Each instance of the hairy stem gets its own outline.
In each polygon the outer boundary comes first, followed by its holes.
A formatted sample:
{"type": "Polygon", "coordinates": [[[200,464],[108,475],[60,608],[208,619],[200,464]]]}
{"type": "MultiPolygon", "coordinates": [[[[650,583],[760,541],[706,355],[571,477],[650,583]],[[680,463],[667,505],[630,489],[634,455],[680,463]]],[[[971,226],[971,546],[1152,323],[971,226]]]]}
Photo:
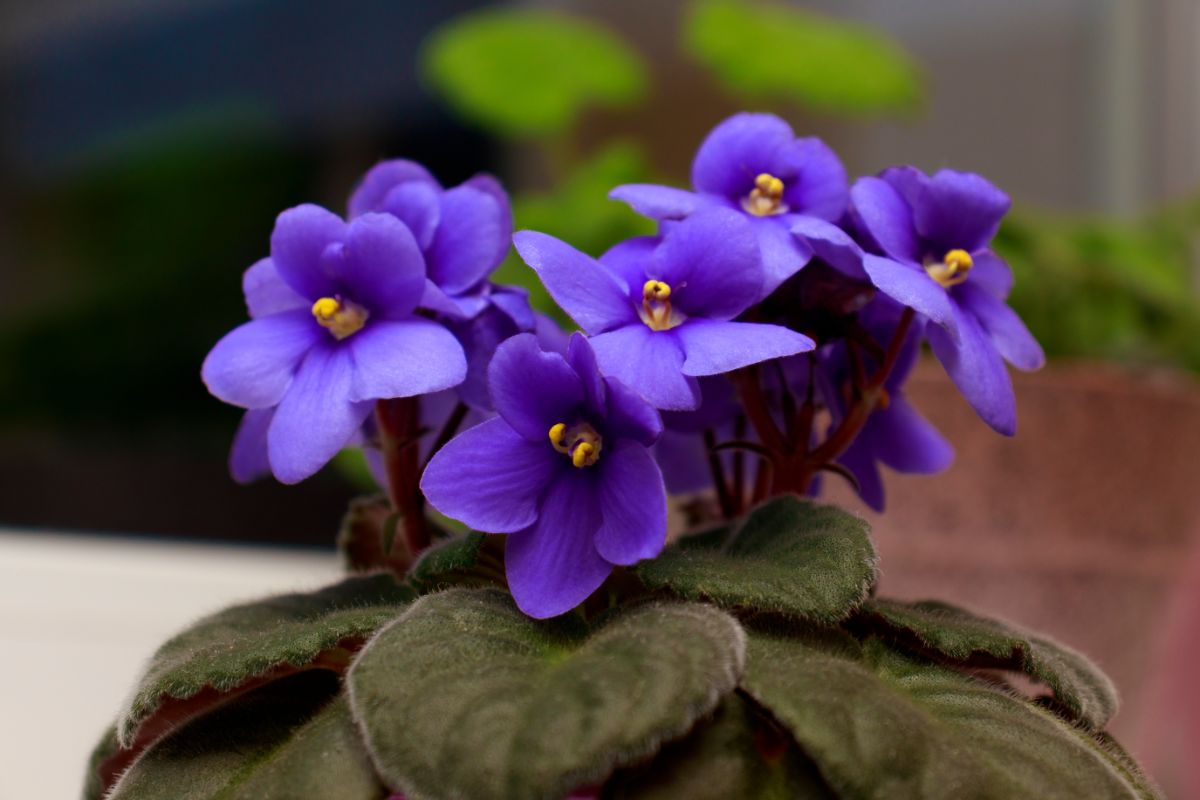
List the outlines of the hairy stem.
{"type": "Polygon", "coordinates": [[[419,434],[419,402],[416,397],[378,400],[375,411],[379,429],[389,497],[395,510],[401,514],[405,540],[409,557],[413,558],[430,544],[430,536],[424,512],[424,498],[419,487],[421,472],[418,442],[419,434]]]}

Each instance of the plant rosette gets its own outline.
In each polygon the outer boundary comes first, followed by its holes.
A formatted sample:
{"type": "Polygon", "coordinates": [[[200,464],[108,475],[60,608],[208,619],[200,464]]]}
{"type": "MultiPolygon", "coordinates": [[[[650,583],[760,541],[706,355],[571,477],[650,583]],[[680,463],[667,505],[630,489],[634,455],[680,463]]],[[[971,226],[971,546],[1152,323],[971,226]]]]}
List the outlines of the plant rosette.
{"type": "Polygon", "coordinates": [[[1041,635],[943,603],[876,598],[877,556],[862,518],[814,500],[825,480],[846,479],[873,508],[885,507],[884,470],[932,474],[950,466],[954,450],[905,397],[904,385],[925,342],[983,421],[1004,436],[1015,433],[1015,402],[1005,364],[1036,370],[1043,353],[1006,302],[1012,275],[990,245],[1009,198],[977,174],[895,168],[850,183],[835,153],[768,114],[738,114],[714,128],[695,155],[691,190],[641,183],[611,192],[657,224],[657,234],[622,241],[596,259],[542,232],[515,233],[505,190],[487,175],[446,190],[419,164],[390,160],[371,169],[351,198],[349,220],[309,204],[280,214],[267,256],[242,281],[251,320],[220,340],[201,371],[213,395],[247,410],[230,455],[235,479],[304,480],[345,448],[361,449],[384,494],[352,502],[337,539],[350,575],[333,587],[238,605],[201,620],[160,647],[88,763],[84,796],[92,800],[307,798],[446,800],[602,798],[1157,798],[1158,790],[1104,729],[1118,707],[1114,686],[1082,655],[1041,635]],[[568,335],[531,307],[523,292],[491,282],[510,242],[580,331],[568,335]],[[668,540],[668,509],[686,518],[685,532],[668,540]]]}

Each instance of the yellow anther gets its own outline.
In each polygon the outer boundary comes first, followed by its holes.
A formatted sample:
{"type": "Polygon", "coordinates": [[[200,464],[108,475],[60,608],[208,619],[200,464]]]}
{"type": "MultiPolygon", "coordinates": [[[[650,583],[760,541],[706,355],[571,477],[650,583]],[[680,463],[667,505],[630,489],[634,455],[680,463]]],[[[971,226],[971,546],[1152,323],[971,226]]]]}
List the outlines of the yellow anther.
{"type": "Polygon", "coordinates": [[[646,325],[654,331],[660,331],[667,330],[680,324],[684,318],[678,313],[673,310],[671,301],[672,289],[667,283],[652,279],[646,281],[643,287],[643,303],[638,315],[646,325]]]}
{"type": "Polygon", "coordinates": [[[742,201],[742,206],[745,211],[756,216],[769,216],[788,212],[788,205],[782,201],[784,189],[784,184],[782,180],[768,173],[762,173],[755,177],[755,187],[742,201]]]}
{"type": "Polygon", "coordinates": [[[575,467],[582,468],[595,463],[599,455],[596,447],[588,442],[584,441],[579,443],[575,448],[572,454],[572,462],[575,467]]]}
{"type": "Polygon", "coordinates": [[[927,273],[944,288],[950,288],[965,281],[973,264],[973,260],[970,254],[962,249],[952,249],[946,253],[941,262],[933,261],[928,262],[925,266],[927,273]]]}
{"type": "Polygon", "coordinates": [[[778,198],[782,196],[784,186],[782,181],[778,178],[768,173],[761,173],[756,177],[755,182],[757,189],[762,195],[773,198],[778,198]]]}
{"type": "Polygon", "coordinates": [[[656,301],[665,302],[670,298],[671,292],[670,286],[664,282],[652,279],[645,282],[643,289],[643,297],[645,301],[656,301]]]}
{"type": "Polygon", "coordinates": [[[335,338],[341,340],[361,330],[369,316],[369,312],[364,308],[350,301],[331,297],[322,297],[313,303],[312,313],[318,324],[328,329],[335,338]]]}
{"type": "Polygon", "coordinates": [[[569,427],[564,423],[557,423],[549,429],[548,436],[554,449],[568,456],[575,467],[580,468],[590,466],[599,460],[603,445],[601,437],[591,425],[585,422],[579,422],[569,427]]]}
{"type": "Polygon", "coordinates": [[[329,297],[322,297],[315,302],[312,307],[312,312],[315,318],[326,320],[331,320],[340,309],[341,305],[335,298],[329,297]]]}
{"type": "Polygon", "coordinates": [[[557,423],[550,428],[548,433],[550,441],[556,450],[563,453],[567,453],[568,449],[563,443],[565,437],[566,429],[565,423],[557,423]]]}

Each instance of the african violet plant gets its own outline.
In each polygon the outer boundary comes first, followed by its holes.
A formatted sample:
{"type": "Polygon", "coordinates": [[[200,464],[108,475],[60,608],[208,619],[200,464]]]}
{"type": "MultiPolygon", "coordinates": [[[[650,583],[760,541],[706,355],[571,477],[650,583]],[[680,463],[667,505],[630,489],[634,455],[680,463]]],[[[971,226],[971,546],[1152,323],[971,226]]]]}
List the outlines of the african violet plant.
{"type": "Polygon", "coordinates": [[[953,450],[904,398],[904,382],[924,340],[983,420],[1003,435],[1015,432],[1014,398],[1004,362],[1029,370],[1042,364],[1041,349],[1005,304],[1011,273],[988,248],[1009,199],[978,175],[898,167],[850,185],[834,152],[771,115],[739,114],[718,125],[695,155],[691,191],[656,185],[620,185],[611,195],[658,222],[658,235],[623,241],[596,260],[537,231],[512,235],[519,254],[583,331],[567,336],[531,310],[521,293],[488,281],[508,250],[512,224],[504,190],[485,176],[446,190],[418,164],[394,160],[372,168],[350,200],[348,219],[309,204],[279,215],[268,257],[246,271],[244,289],[251,320],[216,343],[202,370],[212,394],[247,411],[230,459],[235,477],[303,481],[345,447],[362,448],[388,495],[354,502],[340,539],[353,576],[327,589],[236,606],[202,620],[160,648],[88,769],[88,798],[194,798],[899,798],[1156,797],[1156,789],[1103,729],[1117,706],[1113,686],[1082,656],[1047,639],[939,602],[895,602],[875,597],[876,557],[862,519],[809,499],[831,475],[848,480],[874,508],[885,503],[879,465],[924,474],[947,468],[953,450]],[[687,531],[670,535],[668,489],[686,496],[687,531]],[[447,517],[471,530],[452,534],[447,517]]]}

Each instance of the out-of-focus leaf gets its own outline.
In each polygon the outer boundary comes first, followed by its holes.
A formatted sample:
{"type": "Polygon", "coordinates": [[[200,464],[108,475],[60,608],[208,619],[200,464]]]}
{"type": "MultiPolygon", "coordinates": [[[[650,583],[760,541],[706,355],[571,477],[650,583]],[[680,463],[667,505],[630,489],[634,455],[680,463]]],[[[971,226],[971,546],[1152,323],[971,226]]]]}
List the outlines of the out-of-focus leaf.
{"type": "Polygon", "coordinates": [[[1102,728],[1117,710],[1117,693],[1110,680],[1083,655],[1047,638],[1024,632],[1001,621],[980,616],[946,603],[931,601],[908,603],[876,599],[862,609],[866,615],[879,619],[898,634],[908,634],[921,647],[948,659],[981,667],[996,667],[1021,670],[1033,679],[1047,684],[1061,704],[1073,715],[1091,728],[1102,728]]]}
{"type": "Polygon", "coordinates": [[[1195,238],[1200,229],[1200,203],[1193,201],[1132,221],[1098,218],[1068,218],[1042,213],[1035,215],[1017,209],[1005,220],[994,246],[1013,268],[1015,282],[1010,302],[1051,357],[1101,358],[1153,363],[1165,362],[1200,371],[1200,305],[1191,280],[1195,238]]]}
{"type": "Polygon", "coordinates": [[[838,795],[869,798],[973,798],[1003,800],[1038,797],[1153,798],[1154,790],[1109,753],[1104,742],[1032,703],[989,684],[927,661],[909,658],[874,638],[861,643],[842,634],[760,629],[749,630],[748,660],[742,688],[789,729],[838,795]]]}
{"type": "Polygon", "coordinates": [[[605,784],[603,797],[607,800],[729,800],[733,798],[753,798],[757,800],[822,800],[836,797],[824,783],[812,764],[798,748],[790,735],[753,704],[737,694],[727,695],[712,717],[701,721],[686,738],[666,745],[650,762],[617,774],[605,784]]]}
{"type": "Polygon", "coordinates": [[[638,564],[637,575],[651,588],[666,589],[687,598],[708,600],[723,606],[784,613],[824,623],[838,622],[864,601],[876,575],[876,555],[864,520],[832,506],[818,505],[791,495],[771,500],[750,513],[743,524],[722,542],[715,534],[666,549],[659,557],[638,564]]]}
{"type": "Polygon", "coordinates": [[[575,616],[540,622],[521,614],[507,594],[492,590],[453,590],[424,596],[364,648],[347,675],[353,711],[385,780],[410,798],[500,798],[557,800],[576,788],[603,778],[614,768],[653,754],[662,741],[682,735],[733,689],[741,672],[743,637],[739,623],[710,605],[686,603],[653,604],[625,609],[608,617],[589,632],[575,616]]]}
{"type": "MultiPolygon", "coordinates": [[[[633,236],[653,234],[654,224],[631,211],[625,204],[611,201],[607,198],[608,191],[618,184],[644,181],[650,176],[644,155],[637,145],[626,141],[609,145],[580,164],[549,193],[518,195],[513,202],[516,228],[537,230],[558,237],[581,251],[597,256],[619,241],[633,236]]],[[[532,306],[566,324],[570,321],[552,300],[534,272],[512,251],[493,276],[496,282],[522,286],[529,290],[532,306]]]]}
{"type": "Polygon", "coordinates": [[[645,69],[638,55],[610,30],[593,22],[553,11],[505,8],[478,12],[456,18],[434,32],[426,43],[420,60],[423,73],[431,85],[463,116],[500,135],[519,137],[553,135],[566,131],[588,105],[622,107],[638,101],[644,94],[646,83],[645,69]]]}
{"type": "Polygon", "coordinates": [[[347,641],[359,642],[398,614],[415,593],[388,573],[371,576],[351,578],[316,592],[284,595],[236,606],[207,617],[165,643],[155,654],[117,723],[121,746],[132,747],[141,728],[170,701],[198,702],[207,692],[215,703],[221,694],[245,687],[263,676],[288,674],[303,668],[344,669],[350,655],[340,649],[347,641]]]}
{"type": "Polygon", "coordinates": [[[872,29],[780,3],[733,0],[695,0],[686,21],[685,38],[688,51],[715,74],[721,83],[740,97],[750,101],[777,100],[791,101],[813,110],[845,114],[873,114],[911,111],[922,98],[922,80],[916,63],[897,43],[872,29]]]}
{"type": "Polygon", "coordinates": [[[387,792],[376,775],[343,697],[328,698],[337,687],[336,678],[310,675],[279,682],[250,694],[180,728],[152,747],[120,778],[108,800],[300,800],[304,798],[337,798],[341,800],[379,800],[387,792]]]}

